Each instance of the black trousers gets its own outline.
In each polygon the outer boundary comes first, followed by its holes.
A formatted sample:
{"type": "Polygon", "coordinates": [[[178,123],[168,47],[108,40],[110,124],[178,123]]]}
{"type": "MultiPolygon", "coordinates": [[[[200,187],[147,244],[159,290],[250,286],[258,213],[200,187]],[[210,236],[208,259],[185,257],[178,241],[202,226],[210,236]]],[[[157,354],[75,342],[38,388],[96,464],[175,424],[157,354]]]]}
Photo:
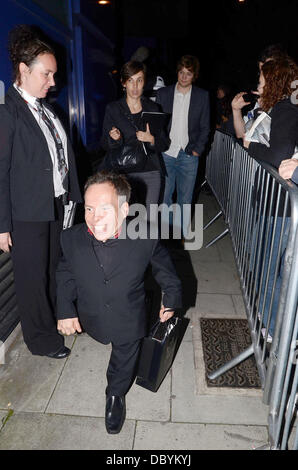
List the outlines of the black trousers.
{"type": "Polygon", "coordinates": [[[156,170],[157,171],[139,172],[125,174],[132,187],[132,192],[131,199],[130,203],[137,203],[142,204],[149,208],[151,204],[158,204],[160,200],[161,182],[161,176],[160,172],[156,170]]]}
{"type": "Polygon", "coordinates": [[[60,233],[62,229],[64,209],[60,200],[55,198],[56,220],[47,222],[33,222],[13,221],[12,241],[13,245],[11,251],[13,264],[15,287],[18,307],[24,340],[32,354],[43,355],[56,351],[64,345],[64,338],[58,333],[55,314],[56,290],[55,272],[61,251],[60,246],[60,233]]]}
{"type": "Polygon", "coordinates": [[[106,395],[108,396],[112,395],[123,396],[127,393],[135,378],[141,342],[141,339],[131,343],[119,344],[112,343],[112,350],[107,371],[107,380],[108,384],[106,390],[106,395]]]}

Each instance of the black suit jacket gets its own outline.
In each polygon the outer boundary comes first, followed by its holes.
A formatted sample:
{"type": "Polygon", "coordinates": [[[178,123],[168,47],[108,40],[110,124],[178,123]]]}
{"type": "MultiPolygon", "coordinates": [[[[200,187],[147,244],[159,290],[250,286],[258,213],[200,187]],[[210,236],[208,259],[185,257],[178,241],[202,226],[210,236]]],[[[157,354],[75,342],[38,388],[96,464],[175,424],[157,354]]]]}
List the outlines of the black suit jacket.
{"type": "MultiPolygon", "coordinates": [[[[49,221],[55,219],[54,206],[53,166],[46,139],[36,120],[25,101],[12,86],[5,95],[5,104],[0,105],[0,233],[12,231],[12,220],[29,221],[49,221]]],[[[68,138],[69,185],[70,189],[70,200],[81,203],[81,196],[76,172],[75,159],[70,141],[68,138]]]]}
{"type": "MultiPolygon", "coordinates": [[[[101,147],[106,151],[110,148],[121,146],[123,142],[131,141],[132,139],[136,139],[136,129],[126,115],[130,113],[125,97],[123,97],[116,101],[109,103],[106,108],[103,125],[103,129],[101,141],[101,147]],[[119,141],[115,141],[108,135],[113,126],[117,127],[121,131],[122,137],[119,141]]],[[[152,161],[157,170],[164,171],[163,164],[161,160],[160,152],[164,151],[169,147],[170,141],[164,129],[160,129],[160,132],[155,132],[151,130],[152,135],[154,135],[155,141],[154,147],[146,143],[146,147],[152,161]]],[[[158,112],[162,110],[156,103],[149,99],[141,97],[142,111],[153,112],[158,112]]],[[[104,166],[108,167],[109,162],[106,159],[104,166]]],[[[144,131],[146,129],[139,129],[144,131]]]]}
{"type": "MultiPolygon", "coordinates": [[[[189,142],[185,150],[186,153],[190,154],[194,151],[201,155],[203,152],[208,141],[210,130],[210,111],[209,96],[208,92],[193,85],[192,87],[188,117],[188,126],[189,142]]],[[[158,89],[157,93],[156,102],[161,105],[163,112],[172,114],[173,110],[175,87],[177,85],[172,85],[158,89]]],[[[168,131],[170,132],[172,120],[170,119],[168,131]]]]}
{"type": "Polygon", "coordinates": [[[248,153],[253,157],[259,160],[263,160],[277,168],[278,168],[282,160],[291,158],[295,151],[295,149],[298,145],[298,106],[292,103],[290,98],[287,98],[276,103],[273,107],[270,113],[271,119],[271,123],[269,147],[261,143],[251,142],[248,149],[248,153]]]}
{"type": "Polygon", "coordinates": [[[120,344],[134,341],[145,336],[148,322],[145,306],[144,276],[147,268],[151,262],[153,275],[163,291],[163,303],[165,307],[181,308],[181,285],[167,251],[158,240],[121,238],[108,240],[104,243],[100,242],[104,251],[102,259],[98,259],[95,253],[93,236],[88,233],[86,224],[80,224],[61,232],[61,243],[63,254],[57,269],[57,319],[73,318],[79,316],[80,321],[86,332],[95,339],[103,343],[114,342],[120,344]]]}

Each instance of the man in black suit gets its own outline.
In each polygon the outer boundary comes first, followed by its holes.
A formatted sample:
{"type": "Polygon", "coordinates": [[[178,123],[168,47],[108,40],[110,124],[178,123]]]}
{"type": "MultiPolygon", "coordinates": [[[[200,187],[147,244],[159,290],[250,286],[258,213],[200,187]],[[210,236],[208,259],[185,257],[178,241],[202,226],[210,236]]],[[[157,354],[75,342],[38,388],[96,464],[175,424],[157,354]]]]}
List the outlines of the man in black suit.
{"type": "Polygon", "coordinates": [[[207,143],[210,129],[210,112],[208,92],[193,85],[198,76],[199,70],[199,63],[197,57],[187,55],[178,60],[177,70],[178,80],[176,84],[157,90],[156,102],[161,105],[163,111],[172,115],[169,125],[169,131],[171,142],[170,147],[163,154],[167,175],[165,179],[165,185],[163,202],[170,207],[173,202],[172,197],[176,186],[177,196],[177,203],[181,210],[181,215],[177,212],[172,224],[183,230],[183,234],[186,238],[190,224],[192,198],[198,169],[199,159],[203,152],[207,143]]]}
{"type": "Polygon", "coordinates": [[[129,210],[128,202],[130,195],[130,187],[125,176],[107,172],[100,172],[89,178],[85,187],[85,223],[74,226],[61,234],[61,242],[63,254],[57,269],[57,306],[58,328],[62,333],[67,335],[82,331],[81,325],[88,334],[96,340],[105,344],[112,342],[112,351],[107,371],[106,408],[106,426],[108,433],[119,433],[125,418],[125,396],[134,378],[135,370],[141,339],[146,335],[147,323],[145,304],[144,278],[147,267],[151,263],[153,275],[163,290],[163,304],[159,313],[161,321],[166,321],[172,316],[175,308],[181,307],[181,286],[167,251],[157,239],[130,237],[129,222],[126,218],[129,210]]]}

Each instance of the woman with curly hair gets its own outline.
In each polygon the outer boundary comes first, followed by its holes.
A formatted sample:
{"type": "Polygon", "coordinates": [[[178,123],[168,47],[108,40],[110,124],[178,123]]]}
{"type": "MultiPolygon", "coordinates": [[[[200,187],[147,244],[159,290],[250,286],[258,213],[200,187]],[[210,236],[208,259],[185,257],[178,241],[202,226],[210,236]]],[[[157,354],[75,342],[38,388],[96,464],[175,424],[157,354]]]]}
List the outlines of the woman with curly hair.
{"type": "MultiPolygon", "coordinates": [[[[282,57],[265,63],[262,67],[259,81],[258,90],[260,97],[259,102],[261,110],[269,115],[271,119],[269,146],[256,142],[249,142],[243,138],[244,144],[250,155],[258,160],[262,160],[278,168],[283,159],[291,159],[298,144],[298,106],[291,97],[293,93],[293,82],[298,79],[298,66],[290,57],[282,57]]],[[[268,332],[262,331],[266,336],[266,341],[270,340],[274,333],[276,318],[278,309],[286,249],[289,231],[290,219],[290,214],[288,210],[283,221],[283,203],[278,206],[278,215],[275,221],[273,215],[265,216],[264,224],[269,237],[267,247],[263,246],[265,241],[261,242],[261,254],[264,260],[265,271],[267,274],[259,287],[259,309],[263,311],[262,323],[269,327],[268,332]],[[270,249],[273,254],[270,262],[270,249]],[[265,285],[265,280],[267,275],[267,287],[265,285]]],[[[276,189],[270,188],[273,192],[273,201],[276,200],[276,189]]],[[[257,273],[257,277],[260,283],[261,273],[257,273]]]]}
{"type": "Polygon", "coordinates": [[[278,168],[282,160],[289,158],[294,154],[295,148],[298,144],[298,105],[292,102],[291,95],[294,91],[292,87],[294,81],[298,79],[298,66],[290,57],[282,57],[277,59],[268,61],[262,66],[259,81],[258,92],[260,96],[259,103],[262,110],[268,113],[271,118],[271,123],[269,147],[264,144],[246,141],[244,136],[244,145],[248,150],[249,154],[256,159],[265,161],[278,168]]]}

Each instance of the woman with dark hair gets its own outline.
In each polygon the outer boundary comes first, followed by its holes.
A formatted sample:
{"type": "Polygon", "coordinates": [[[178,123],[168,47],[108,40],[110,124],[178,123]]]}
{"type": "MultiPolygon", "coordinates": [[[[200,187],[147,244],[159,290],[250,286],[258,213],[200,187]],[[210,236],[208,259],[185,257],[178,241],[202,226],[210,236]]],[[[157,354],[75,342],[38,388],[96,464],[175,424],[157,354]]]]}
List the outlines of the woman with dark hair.
{"type": "Polygon", "coordinates": [[[56,328],[55,309],[56,293],[55,272],[60,254],[60,233],[63,226],[64,206],[71,201],[80,202],[81,198],[72,148],[60,121],[51,108],[43,102],[51,86],[55,85],[54,76],[57,70],[56,60],[52,47],[40,40],[28,26],[20,25],[10,33],[9,51],[13,69],[13,85],[6,94],[5,101],[0,107],[0,250],[6,252],[11,251],[18,308],[25,343],[32,354],[48,356],[52,358],[63,358],[69,355],[70,350],[64,346],[63,336],[59,335],[56,328]]]}
{"type": "Polygon", "coordinates": [[[143,63],[136,61],[129,61],[122,67],[121,74],[121,81],[125,95],[119,100],[108,104],[105,113],[101,143],[102,147],[107,151],[106,157],[103,166],[108,169],[114,169],[112,163],[109,159],[109,150],[117,148],[120,152],[124,145],[138,141],[145,147],[145,158],[134,167],[126,168],[121,168],[121,172],[125,173],[132,187],[132,202],[145,203],[148,209],[151,204],[158,204],[160,195],[161,185],[161,176],[163,172],[160,153],[166,149],[170,142],[162,129],[158,131],[151,129],[148,123],[144,124],[144,121],[141,116],[143,112],[159,112],[160,110],[157,104],[142,96],[146,77],[146,69],[143,63]]]}

